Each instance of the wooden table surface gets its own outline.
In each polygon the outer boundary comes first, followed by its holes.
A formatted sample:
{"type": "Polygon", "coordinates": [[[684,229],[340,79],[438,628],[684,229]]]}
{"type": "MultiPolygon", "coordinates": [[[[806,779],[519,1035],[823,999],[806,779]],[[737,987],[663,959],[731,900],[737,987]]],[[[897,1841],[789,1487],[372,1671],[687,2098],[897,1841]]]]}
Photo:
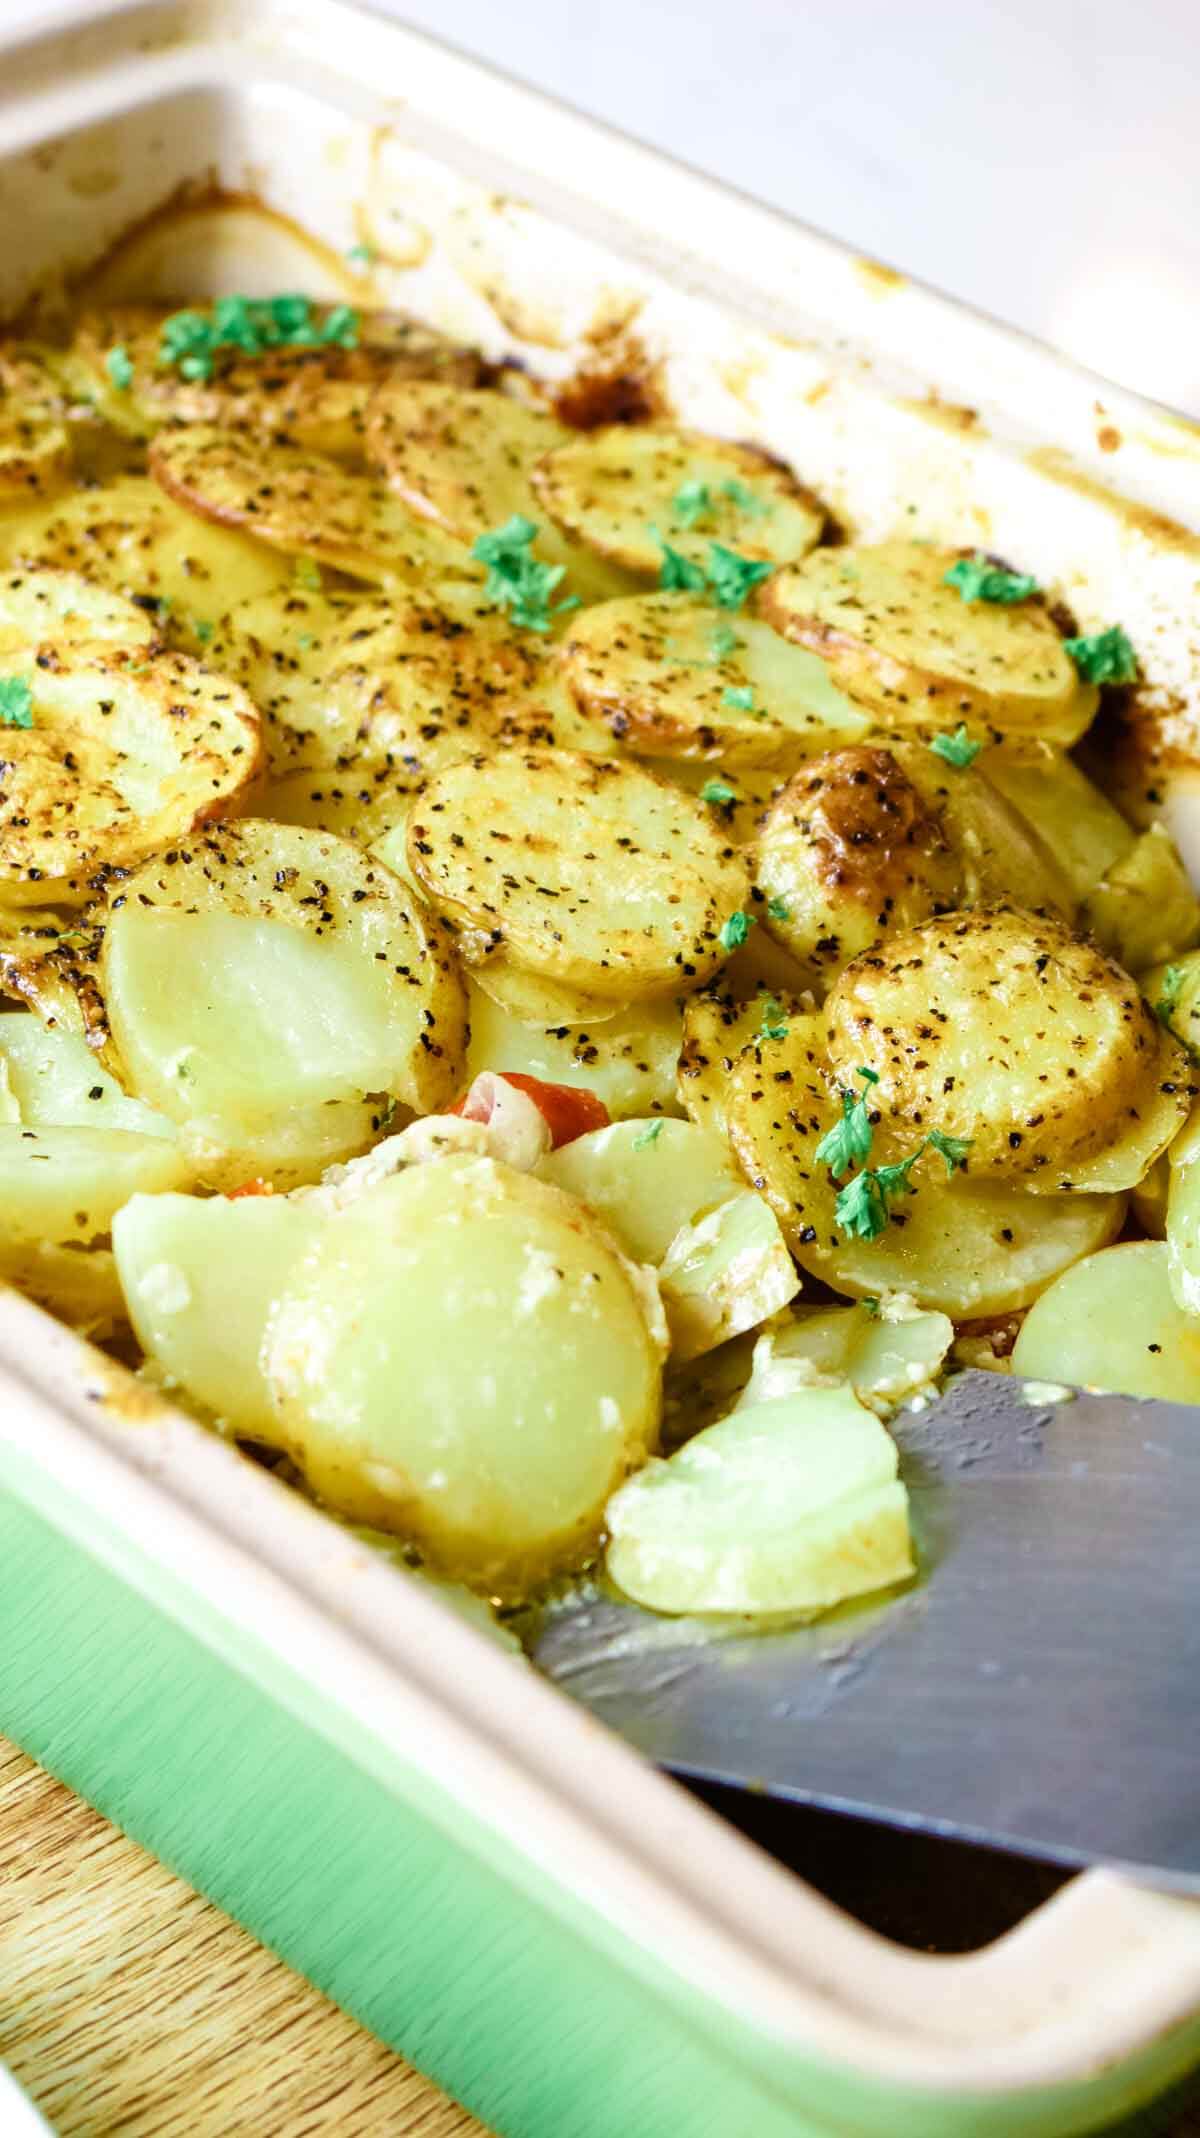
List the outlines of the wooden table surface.
{"type": "MultiPolygon", "coordinates": [[[[60,2138],[381,2138],[488,2138],[483,2128],[238,1928],[0,1737],[0,2060],[7,2063],[60,2138]]],[[[1200,2108],[1180,2117],[1167,2138],[1200,2138],[1200,2108]]]]}

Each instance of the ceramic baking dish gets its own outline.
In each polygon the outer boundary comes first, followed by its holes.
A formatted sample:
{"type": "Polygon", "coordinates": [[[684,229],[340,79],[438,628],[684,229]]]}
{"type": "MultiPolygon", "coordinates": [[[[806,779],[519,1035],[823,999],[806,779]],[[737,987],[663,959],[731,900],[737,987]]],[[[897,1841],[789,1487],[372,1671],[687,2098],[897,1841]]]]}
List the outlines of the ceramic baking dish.
{"type": "MultiPolygon", "coordinates": [[[[106,1360],[18,1297],[0,1294],[0,1727],[510,2138],[817,2138],[817,2134],[1061,2134],[1106,2128],[1149,2104],[1200,2059],[1200,1907],[1091,1872],[979,1954],[933,1959],[879,1940],[755,1849],[553,1690],[224,1444],[130,1383],[106,1360]]],[[[93,260],[180,186],[219,183],[281,210],[270,245],[252,218],[205,205],[141,228],[108,263],[146,295],[296,283],[396,304],[547,372],[635,364],[689,421],[774,445],[866,535],[899,526],[1009,552],[1063,585],[1086,630],[1120,613],[1156,686],[1181,701],[1196,670],[1198,546],[1181,524],[1200,466],[1192,430],[769,213],[393,25],[329,0],[167,0],[84,21],[85,8],[47,8],[0,65],[0,307],[13,309],[47,271],[93,260]],[[372,292],[346,252],[365,241],[377,254],[372,292]]]]}

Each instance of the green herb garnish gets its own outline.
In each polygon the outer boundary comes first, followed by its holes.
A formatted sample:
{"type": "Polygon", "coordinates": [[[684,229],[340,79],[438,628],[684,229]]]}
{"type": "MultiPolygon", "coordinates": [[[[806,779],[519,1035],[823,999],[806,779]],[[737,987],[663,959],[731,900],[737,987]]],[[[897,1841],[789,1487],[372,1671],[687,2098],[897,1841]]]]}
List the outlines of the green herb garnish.
{"type": "Polygon", "coordinates": [[[750,559],[716,541],[709,544],[709,560],[706,576],[712,595],[718,606],[732,610],[740,608],[753,587],[770,574],[774,567],[770,562],[750,559]]]}
{"type": "Polygon", "coordinates": [[[21,729],[31,729],[33,725],[33,699],[30,684],[23,678],[14,676],[0,677],[0,724],[21,729]]]}
{"type": "Polygon", "coordinates": [[[769,995],[763,1005],[763,1020],[760,1029],[760,1037],[767,1040],[779,1041],[785,1038],[788,1032],[788,1023],[783,1017],[782,1007],[777,998],[769,995]]]}
{"type": "Polygon", "coordinates": [[[982,601],[993,604],[1012,605],[1026,600],[1037,591],[1037,582],[1033,577],[1014,573],[990,563],[979,551],[973,557],[958,559],[944,575],[944,583],[957,588],[964,602],[982,601]]]}
{"type": "Polygon", "coordinates": [[[710,780],[702,788],[700,794],[701,801],[711,804],[721,806],[734,802],[736,798],[734,790],[722,781],[710,780]]]}
{"type": "Polygon", "coordinates": [[[323,321],[314,318],[312,300],[305,296],[288,294],[264,300],[235,295],[216,300],[210,310],[186,309],[170,315],[162,324],[157,360],[158,368],[176,368],[185,380],[211,379],[215,354],[225,349],[256,357],[283,347],[357,346],[360,315],[346,304],[333,306],[323,321]]]}
{"type": "Polygon", "coordinates": [[[488,567],[483,598],[509,611],[513,624],[542,634],[548,631],[554,618],[580,605],[578,596],[571,596],[551,605],[550,596],[566,574],[566,565],[549,565],[532,556],[531,545],[538,534],[538,524],[521,515],[514,515],[499,529],[478,536],[470,554],[488,567]]]}
{"type": "Polygon", "coordinates": [[[202,645],[206,645],[211,641],[214,634],[215,626],[211,621],[200,619],[193,619],[192,628],[196,640],[202,645]]]}
{"type": "Polygon", "coordinates": [[[933,737],[928,747],[943,760],[959,769],[967,769],[984,748],[983,742],[973,741],[969,736],[965,724],[961,724],[952,732],[943,732],[933,737]]]}
{"type": "MultiPolygon", "coordinates": [[[[843,1087],[841,1093],[842,1117],[821,1139],[814,1154],[816,1161],[825,1164],[834,1178],[839,1178],[854,1166],[862,1163],[870,1153],[873,1137],[873,1129],[867,1106],[867,1093],[859,1094],[851,1087],[843,1087]]],[[[855,1071],[869,1088],[880,1081],[875,1072],[864,1066],[855,1071]]]]}
{"type": "Polygon", "coordinates": [[[659,573],[659,586],[661,590],[703,592],[705,585],[705,576],[701,567],[693,562],[665,541],[657,529],[652,526],[650,530],[662,551],[662,560],[659,573]]]}
{"type": "Polygon", "coordinates": [[[118,391],[125,392],[131,387],[134,377],[134,366],[126,348],[123,344],[118,344],[108,351],[105,358],[105,369],[112,384],[118,391]]]}
{"type": "Polygon", "coordinates": [[[724,707],[743,711],[754,711],[754,693],[752,687],[729,687],[723,690],[721,702],[724,707]]]}
{"type": "Polygon", "coordinates": [[[888,1220],[888,1210],[886,1198],[875,1173],[865,1170],[855,1175],[838,1194],[835,1206],[835,1217],[839,1228],[849,1236],[872,1240],[884,1231],[888,1220]]]}
{"type": "Polygon", "coordinates": [[[374,246],[366,242],[359,241],[347,250],[346,257],[348,262],[368,268],[374,264],[377,256],[374,246]]]}
{"type": "Polygon", "coordinates": [[[881,1303],[879,1298],[875,1296],[869,1296],[861,1299],[858,1303],[871,1319],[879,1320],[881,1311],[881,1303]]]}
{"type": "Polygon", "coordinates": [[[954,1137],[935,1129],[929,1133],[926,1139],[926,1147],[931,1148],[943,1158],[948,1175],[952,1175],[958,1169],[965,1166],[972,1139],[954,1137]]]}
{"type": "Polygon", "coordinates": [[[694,527],[701,519],[711,516],[713,508],[711,493],[708,485],[696,479],[684,483],[672,498],[671,505],[672,516],[676,523],[686,529],[694,527]]]}
{"type": "Polygon", "coordinates": [[[323,581],[320,567],[314,559],[304,556],[296,558],[293,565],[292,577],[295,584],[306,591],[322,591],[323,581]]]}
{"type": "Polygon", "coordinates": [[[751,927],[755,925],[755,917],[741,910],[737,910],[728,917],[719,932],[718,941],[721,948],[728,953],[737,950],[746,942],[751,927]]]}
{"type": "Polygon", "coordinates": [[[766,910],[769,918],[778,921],[786,921],[790,916],[790,908],[785,900],[777,897],[768,900],[766,910]]]}
{"type": "Polygon", "coordinates": [[[1172,964],[1166,967],[1163,974],[1161,990],[1154,1008],[1157,1019],[1164,1025],[1169,1025],[1179,1000],[1187,975],[1184,967],[1172,964]]]}
{"type": "Polygon", "coordinates": [[[1138,673],[1137,656],[1122,626],[1115,626],[1097,634],[1064,639],[1064,647],[1082,679],[1094,683],[1126,684],[1135,680],[1138,673]]]}
{"type": "Polygon", "coordinates": [[[655,1143],[663,1131],[663,1121],[659,1119],[649,1124],[635,1135],[632,1144],[633,1151],[639,1151],[655,1143]]]}
{"type": "Polygon", "coordinates": [[[739,648],[741,642],[733,628],[726,624],[720,624],[714,628],[710,640],[712,659],[719,663],[739,648]]]}
{"type": "MultiPolygon", "coordinates": [[[[943,1157],[949,1175],[965,1164],[972,1139],[955,1138],[935,1129],[903,1160],[856,1174],[839,1194],[834,1210],[838,1226],[852,1237],[875,1238],[885,1229],[892,1199],[915,1192],[910,1175],[925,1152],[931,1148],[943,1157]]],[[[846,1102],[854,1096],[843,1091],[844,1120],[829,1132],[815,1155],[821,1159],[825,1146],[845,1130],[849,1110],[846,1102]]],[[[856,1155],[867,1156],[870,1146],[869,1135],[866,1147],[856,1155]]],[[[838,1169],[830,1166],[836,1179],[838,1169]]],[[[860,1068],[858,1075],[869,1074],[860,1068]]],[[[862,1141],[860,1129],[857,1140],[862,1141]]]]}

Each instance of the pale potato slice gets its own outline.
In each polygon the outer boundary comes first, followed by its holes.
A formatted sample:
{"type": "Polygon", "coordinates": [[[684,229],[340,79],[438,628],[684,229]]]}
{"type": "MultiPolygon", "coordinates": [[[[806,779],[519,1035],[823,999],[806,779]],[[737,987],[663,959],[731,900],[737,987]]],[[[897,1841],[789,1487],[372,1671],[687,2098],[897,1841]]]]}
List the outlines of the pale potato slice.
{"type": "Polygon", "coordinates": [[[774,763],[782,753],[810,756],[844,742],[858,742],[868,733],[869,718],[834,686],[822,662],[750,617],[722,627],[717,612],[686,594],[659,592],[599,604],[574,616],[558,657],[562,671],[581,706],[627,748],[643,756],[711,760],[737,767],[774,763]]]}
{"type": "Polygon", "coordinates": [[[61,649],[64,645],[107,644],[127,649],[152,646],[158,634],[147,609],[76,572],[45,569],[19,569],[0,572],[0,668],[12,653],[36,647],[61,649]]]}
{"type": "Polygon", "coordinates": [[[319,1233],[324,1217],[307,1199],[283,1195],[203,1198],[177,1194],[135,1195],[113,1219],[113,1249],[130,1321],[143,1351],[184,1394],[233,1433],[270,1443],[277,1431],[260,1357],[270,1315],[298,1261],[319,1233]]]}
{"type": "Polygon", "coordinates": [[[914,1570],[906,1491],[898,1477],[898,1451],[882,1423],[846,1387],[800,1391],[784,1399],[737,1411],[701,1432],[666,1461],[654,1461],[625,1485],[609,1504],[606,1571],[620,1589],[648,1608],[661,1612],[810,1616],[856,1595],[906,1580],[914,1570]]]}
{"type": "Polygon", "coordinates": [[[1030,757],[1014,757],[1004,750],[991,750],[979,762],[991,782],[1036,832],[1065,875],[1076,901],[1081,901],[1129,851],[1135,842],[1135,831],[1109,800],[1068,755],[1045,748],[1030,757]]]}
{"type": "Polygon", "coordinates": [[[754,448],[663,426],[615,426],[581,433],[546,455],[532,472],[533,487],[558,526],[625,569],[649,578],[658,574],[664,552],[656,535],[693,562],[706,563],[713,540],[747,557],[782,564],[804,556],[820,538],[826,516],[821,504],[786,468],[754,448]]]}
{"type": "MultiPolygon", "coordinates": [[[[479,357],[404,314],[369,311],[358,315],[354,345],[290,343],[253,355],[231,347],[214,350],[211,378],[185,378],[177,366],[160,364],[163,325],[173,307],[122,304],[81,314],[63,363],[73,384],[114,426],[146,439],[165,424],[219,424],[228,429],[258,431],[319,452],[350,458],[362,457],[368,408],[375,389],[409,377],[446,377],[472,384],[479,374],[479,357]],[[128,385],[117,386],[109,366],[114,351],[121,351],[132,369],[128,385]]],[[[331,307],[313,305],[313,324],[323,327],[331,307]]]]}
{"type": "Polygon", "coordinates": [[[721,939],[726,922],[744,905],[748,889],[745,866],[704,809],[632,765],[553,750],[511,750],[494,757],[465,759],[434,776],[408,819],[407,848],[410,864],[436,907],[459,926],[467,962],[478,964],[502,950],[515,965],[623,1001],[698,986],[734,947],[721,939]]]}
{"type": "Polygon", "coordinates": [[[954,729],[961,721],[1001,737],[1026,736],[1067,747],[1090,726],[1099,701],[1097,687],[1081,681],[1047,607],[1037,598],[1013,605],[963,600],[955,586],[944,583],[955,553],[912,542],[896,541],[875,546],[825,549],[768,581],[760,596],[761,613],[785,636],[822,657],[839,686],[893,726],[954,729]]]}
{"type": "Polygon", "coordinates": [[[88,1243],[108,1233],[116,1211],[136,1192],[154,1193],[186,1186],[190,1171],[179,1145],[170,1138],[101,1127],[57,1126],[0,1125],[0,1226],[8,1248],[33,1242],[88,1243]]]}
{"type": "Polygon", "coordinates": [[[0,516],[0,564],[38,566],[75,572],[114,593],[125,595],[199,646],[205,630],[236,600],[247,599],[287,581],[291,567],[266,547],[232,530],[215,527],[175,504],[146,476],[125,475],[101,488],[80,488],[19,515],[0,516]]]}
{"type": "Polygon", "coordinates": [[[220,622],[207,655],[212,665],[238,678],[266,714],[266,736],[272,773],[327,768],[350,774],[384,766],[419,780],[466,749],[499,741],[520,716],[551,718],[553,681],[544,648],[535,634],[518,631],[470,585],[449,585],[427,590],[398,589],[389,597],[353,597],[289,588],[241,604],[220,622]]]}
{"type": "Polygon", "coordinates": [[[497,967],[484,967],[468,981],[470,1032],[466,1077],[468,1083],[484,1071],[514,1071],[590,1091],[603,1102],[614,1120],[678,1112],[674,1081],[681,1043],[682,1017],[678,1003],[668,999],[635,1004],[625,1010],[606,1003],[603,1019],[578,1025],[555,1023],[545,1028],[514,1017],[484,991],[479,982],[493,977],[497,967]]]}
{"type": "Polygon", "coordinates": [[[607,1023],[621,1015],[621,1006],[615,999],[586,993],[541,974],[527,972],[500,956],[474,969],[471,985],[489,998],[509,1019],[536,1029],[551,1030],[567,1027],[575,1029],[607,1023]]]}
{"type": "Polygon", "coordinates": [[[111,892],[102,963],[104,993],[117,1042],[138,1093],[177,1120],[259,1123],[326,1103],[388,1093],[421,1112],[435,1111],[454,1096],[461,1082],[466,1042],[466,998],[446,932],[384,865],[331,836],[248,819],[213,831],[150,862],[111,892]]]}
{"type": "Polygon", "coordinates": [[[727,1343],[778,1314],[796,1295],[801,1281],[774,1216],[760,1195],[744,1189],[679,1231],[658,1268],[659,1290],[670,1333],[672,1358],[688,1362],[727,1343]]]}
{"type": "Polygon", "coordinates": [[[1039,837],[977,768],[952,768],[924,745],[895,742],[889,746],[837,750],[802,767],[776,797],[764,818],[756,861],[757,912],[764,926],[796,959],[802,984],[822,992],[839,969],[882,936],[940,913],[1012,896],[1026,907],[1073,915],[1071,887],[1039,837]]]}
{"type": "Polygon", "coordinates": [[[826,1004],[831,1067],[839,1084],[852,1089],[860,1067],[874,1072],[871,1099],[895,1133],[913,1143],[933,1129],[968,1142],[971,1177],[1001,1178],[1047,1194],[1072,1188],[1110,1191],[1138,1183],[1181,1125],[1195,1091],[1182,1049],[1155,1020],[1128,974],[1055,921],[1009,908],[982,908],[937,919],[891,936],[843,970],[826,1004]]]}
{"type": "Polygon", "coordinates": [[[356,579],[386,585],[463,577],[482,581],[482,572],[458,543],[410,514],[381,481],[346,469],[331,458],[251,434],[200,425],[159,433],[150,446],[150,473],[166,495],[200,518],[240,530],[272,549],[333,567],[356,579]]]}
{"type": "MultiPolygon", "coordinates": [[[[911,1193],[895,1200],[885,1229],[875,1239],[847,1235],[835,1217],[838,1186],[815,1151],[839,1116],[826,1054],[823,1017],[793,1014],[783,1039],[750,1044],[734,1059],[724,1097],[731,1143],[750,1184],[765,1195],[798,1262],[837,1292],[860,1297],[903,1291],[920,1306],[965,1321],[1017,1310],[1035,1298],[1066,1266],[1110,1241],[1120,1229],[1126,1206],[1122,1194],[1042,1195],[958,1170],[948,1178],[939,1155],[928,1151],[910,1176],[911,1193]]],[[[920,1139],[894,1134],[882,1122],[876,1126],[869,1160],[872,1166],[901,1162],[920,1139]]]]}
{"type": "Polygon", "coordinates": [[[0,1057],[7,1072],[7,1087],[15,1101],[20,1121],[27,1126],[74,1126],[106,1129],[176,1139],[176,1124],[162,1113],[127,1095],[79,1033],[46,1026],[38,1017],[19,1011],[0,1012],[0,1057]]]}
{"type": "Polygon", "coordinates": [[[97,1342],[126,1330],[125,1303],[113,1253],[107,1248],[49,1241],[27,1242],[16,1241],[0,1244],[0,1282],[8,1284],[97,1342]]]}
{"type": "Polygon", "coordinates": [[[261,722],[247,694],[183,654],[82,646],[56,655],[9,652],[4,663],[8,676],[26,683],[31,726],[0,729],[3,786],[0,792],[0,898],[12,904],[35,901],[83,902],[98,871],[133,867],[147,854],[242,806],[261,764],[261,722]]]}
{"type": "Polygon", "coordinates": [[[1013,1371],[1024,1376],[1086,1386],[1109,1392],[1200,1404],[1200,1316],[1186,1312],[1174,1301],[1168,1280],[1168,1250],[1164,1242],[1127,1242],[1082,1261],[1047,1290],[1023,1322],[1012,1355],[1013,1371]]]}
{"type": "Polygon", "coordinates": [[[954,1325],[946,1314],[921,1311],[902,1301],[872,1299],[852,1306],[794,1308],[791,1319],[761,1336],[755,1346],[750,1378],[738,1400],[738,1409],[788,1396],[818,1380],[850,1384],[860,1401],[885,1412],[937,1382],[954,1341],[954,1325]]]}
{"type": "Polygon", "coordinates": [[[677,1076],[677,1095],[691,1121],[721,1137],[728,1133],[726,1102],[733,1065],[744,1049],[762,1036],[764,1023],[781,1030],[794,1014],[807,1014],[794,999],[761,994],[743,1001],[723,984],[690,996],[684,1004],[677,1076]]]}
{"type": "Polygon", "coordinates": [[[410,1167],[366,1191],[330,1218],[294,1274],[273,1317],[264,1357],[277,1419],[276,1433],[321,1500],[348,1517],[408,1536],[434,1565],[491,1595],[521,1595],[537,1580],[580,1564],[593,1552],[609,1494],[656,1444],[661,1402],[660,1349],[631,1270],[577,1200],[491,1159],[447,1159],[410,1167]]]}
{"type": "Polygon", "coordinates": [[[1174,960],[1168,965],[1157,965],[1140,975],[1140,985],[1145,998],[1159,1020],[1187,1049],[1193,1062],[1200,1058],[1200,951],[1191,951],[1174,960]]]}
{"type": "MultiPolygon", "coordinates": [[[[541,518],[530,471],[540,458],[575,435],[542,407],[492,391],[466,391],[454,384],[403,380],[381,389],[372,400],[367,428],[367,458],[411,511],[468,545],[517,516],[539,523],[541,518]]],[[[631,581],[583,546],[567,541],[556,525],[539,524],[531,553],[544,563],[564,568],[566,576],[553,591],[555,600],[574,594],[586,602],[602,601],[629,590],[631,581]]]]}
{"type": "Polygon", "coordinates": [[[1167,1169],[1168,1174],[1164,1226],[1167,1255],[1167,1275],[1171,1293],[1177,1305],[1189,1314],[1200,1315],[1200,1167],[1193,1162],[1179,1164],[1172,1162],[1167,1169]]]}
{"type": "Polygon", "coordinates": [[[1083,905],[1082,920],[1101,945],[1128,970],[1136,974],[1190,950],[1200,936],[1200,905],[1175,842],[1161,823],[1142,833],[1091,889],[1083,905]]]}
{"type": "Polygon", "coordinates": [[[744,1180],[724,1138],[689,1121],[632,1119],[584,1134],[540,1160],[538,1174],[586,1203],[633,1261],[661,1264],[677,1234],[744,1191],[744,1180]]]}

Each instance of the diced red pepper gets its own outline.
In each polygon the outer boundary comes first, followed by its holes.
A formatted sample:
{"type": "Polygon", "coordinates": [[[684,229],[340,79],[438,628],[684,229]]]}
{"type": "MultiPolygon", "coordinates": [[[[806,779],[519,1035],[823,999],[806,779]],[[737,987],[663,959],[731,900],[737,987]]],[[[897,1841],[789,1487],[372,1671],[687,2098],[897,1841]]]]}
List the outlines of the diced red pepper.
{"type": "MultiPolygon", "coordinates": [[[[560,1148],[588,1132],[610,1125],[610,1115],[604,1103],[589,1090],[547,1081],[519,1072],[497,1072],[505,1081],[521,1091],[533,1101],[549,1128],[553,1148],[560,1148]]],[[[449,1110],[456,1115],[485,1121],[490,1119],[491,1108],[478,1099],[472,1104],[472,1095],[469,1091],[449,1110]]]]}
{"type": "Polygon", "coordinates": [[[226,1199],[234,1200],[249,1197],[271,1196],[274,1192],[273,1184],[257,1176],[229,1191],[226,1199]]]}

